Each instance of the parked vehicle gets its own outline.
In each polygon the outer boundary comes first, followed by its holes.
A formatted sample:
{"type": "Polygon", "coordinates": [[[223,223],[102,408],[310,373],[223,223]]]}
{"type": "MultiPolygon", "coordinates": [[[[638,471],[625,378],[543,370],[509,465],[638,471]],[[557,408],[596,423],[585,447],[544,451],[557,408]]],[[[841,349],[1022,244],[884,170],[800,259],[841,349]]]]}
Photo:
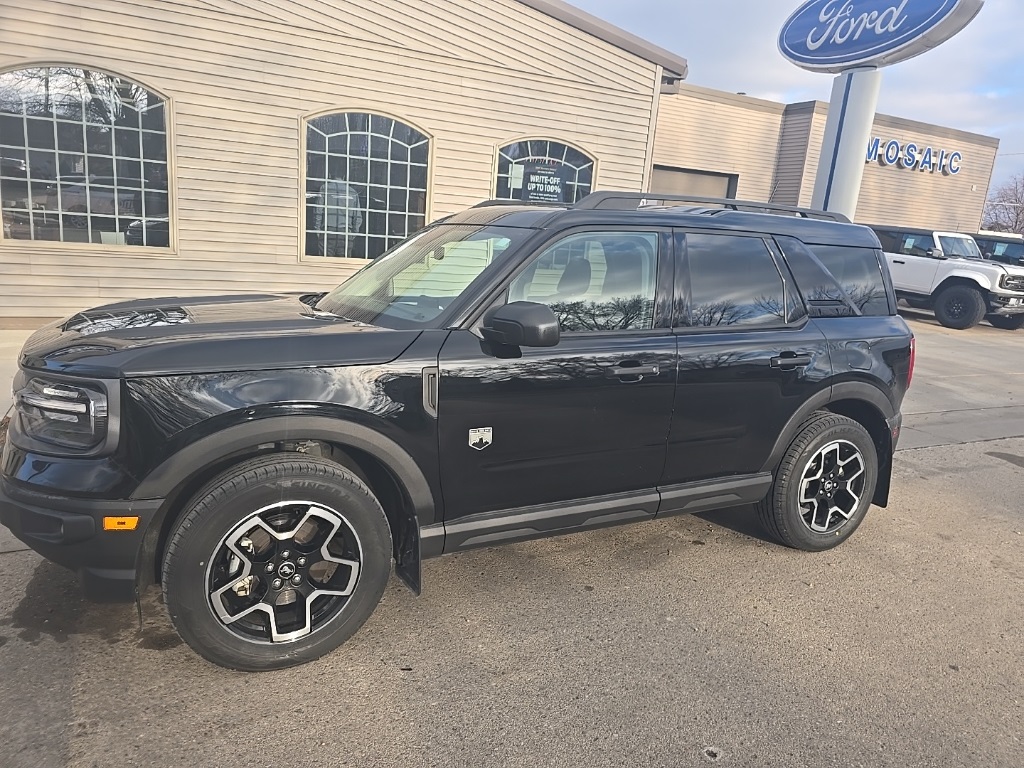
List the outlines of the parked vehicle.
{"type": "Polygon", "coordinates": [[[974,237],[967,235],[929,230],[873,226],[884,250],[898,298],[905,300],[911,307],[933,309],[937,320],[945,327],[961,330],[971,328],[987,318],[992,325],[999,328],[1014,330],[1024,326],[1024,268],[986,261],[974,237]]]}
{"type": "Polygon", "coordinates": [[[984,232],[973,236],[983,254],[984,258],[1006,264],[1017,266],[1024,265],[1024,236],[1010,234],[984,232]]]}
{"type": "Polygon", "coordinates": [[[769,534],[782,544],[808,551],[830,550],[852,536],[872,505],[886,506],[903,400],[914,370],[914,338],[902,318],[876,236],[837,215],[754,203],[666,198],[654,206],[638,194],[602,192],[573,206],[485,203],[420,231],[329,293],[150,299],[106,305],[47,326],[29,339],[21,353],[13,418],[1,461],[0,520],[38,553],[77,570],[92,599],[129,599],[159,581],[174,626],[192,648],[211,662],[242,670],[276,669],[309,661],[339,646],[366,620],[382,595],[394,559],[398,576],[419,594],[421,557],[750,503],[769,534]]]}

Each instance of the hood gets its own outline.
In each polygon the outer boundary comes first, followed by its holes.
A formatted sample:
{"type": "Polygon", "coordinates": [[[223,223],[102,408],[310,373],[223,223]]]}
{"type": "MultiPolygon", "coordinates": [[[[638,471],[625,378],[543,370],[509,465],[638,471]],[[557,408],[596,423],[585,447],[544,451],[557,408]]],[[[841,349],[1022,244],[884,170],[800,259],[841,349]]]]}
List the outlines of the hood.
{"type": "Polygon", "coordinates": [[[24,368],[106,378],[372,364],[384,364],[397,358],[420,335],[418,330],[392,330],[350,321],[312,308],[319,295],[256,294],[152,299],[111,304],[86,311],[41,329],[26,341],[20,361],[24,368]]]}

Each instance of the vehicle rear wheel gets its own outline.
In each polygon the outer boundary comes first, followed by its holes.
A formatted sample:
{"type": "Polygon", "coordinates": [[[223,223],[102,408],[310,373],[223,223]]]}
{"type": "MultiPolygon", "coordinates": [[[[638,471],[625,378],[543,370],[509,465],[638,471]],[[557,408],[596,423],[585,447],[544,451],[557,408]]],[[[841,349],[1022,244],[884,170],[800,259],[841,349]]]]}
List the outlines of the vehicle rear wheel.
{"type": "Polygon", "coordinates": [[[821,411],[806,422],[784,455],[769,493],[756,507],[760,521],[770,535],[781,543],[807,551],[822,551],[838,546],[853,533],[863,520],[871,504],[878,478],[877,452],[872,438],[863,426],[847,417],[821,411]]]}
{"type": "Polygon", "coordinates": [[[1024,327],[1024,313],[1010,316],[992,315],[988,317],[989,322],[993,327],[1006,330],[1018,330],[1024,327]]]}
{"type": "Polygon", "coordinates": [[[337,648],[363,624],[378,603],[390,575],[392,547],[389,525],[381,506],[367,486],[347,469],[321,458],[276,456],[256,458],[220,475],[195,496],[172,534],[163,563],[163,586],[166,605],[175,628],[192,649],[215,664],[237,670],[260,671],[285,668],[311,661],[337,648]]]}
{"type": "Polygon", "coordinates": [[[986,301],[980,290],[966,285],[957,284],[947,287],[936,297],[934,305],[934,312],[940,324],[946,327],[959,330],[967,329],[975,326],[981,322],[986,312],[986,301]]]}

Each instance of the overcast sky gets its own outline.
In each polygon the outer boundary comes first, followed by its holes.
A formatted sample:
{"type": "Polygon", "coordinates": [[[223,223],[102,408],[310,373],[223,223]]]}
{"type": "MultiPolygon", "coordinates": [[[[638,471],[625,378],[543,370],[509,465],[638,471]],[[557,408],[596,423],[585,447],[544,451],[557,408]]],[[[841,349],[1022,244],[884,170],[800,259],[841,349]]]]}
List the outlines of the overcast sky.
{"type": "MultiPolygon", "coordinates": [[[[992,185],[1024,171],[1024,0],[987,0],[979,16],[961,33],[943,45],[923,55],[884,70],[879,112],[998,137],[1001,143],[992,185]]],[[[833,76],[806,72],[787,62],[777,50],[777,39],[783,23],[800,4],[799,0],[568,0],[576,6],[689,59],[688,83],[790,103],[814,99],[829,100],[833,76]]]]}

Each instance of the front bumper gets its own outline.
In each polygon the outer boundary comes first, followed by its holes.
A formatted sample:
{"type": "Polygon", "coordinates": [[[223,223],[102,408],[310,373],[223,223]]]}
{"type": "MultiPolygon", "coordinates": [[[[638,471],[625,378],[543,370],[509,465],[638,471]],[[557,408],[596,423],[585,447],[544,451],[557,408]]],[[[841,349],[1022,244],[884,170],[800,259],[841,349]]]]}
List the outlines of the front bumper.
{"type": "Polygon", "coordinates": [[[47,559],[78,572],[86,598],[100,602],[124,602],[134,600],[136,591],[137,565],[145,533],[164,500],[121,500],[83,499],[33,492],[0,478],[0,521],[21,541],[47,559]],[[104,516],[128,517],[139,516],[139,525],[133,530],[103,531],[104,516]]]}
{"type": "Polygon", "coordinates": [[[990,314],[1005,316],[1014,316],[1024,313],[1024,297],[1019,294],[1004,294],[993,292],[990,295],[990,314]]]}

